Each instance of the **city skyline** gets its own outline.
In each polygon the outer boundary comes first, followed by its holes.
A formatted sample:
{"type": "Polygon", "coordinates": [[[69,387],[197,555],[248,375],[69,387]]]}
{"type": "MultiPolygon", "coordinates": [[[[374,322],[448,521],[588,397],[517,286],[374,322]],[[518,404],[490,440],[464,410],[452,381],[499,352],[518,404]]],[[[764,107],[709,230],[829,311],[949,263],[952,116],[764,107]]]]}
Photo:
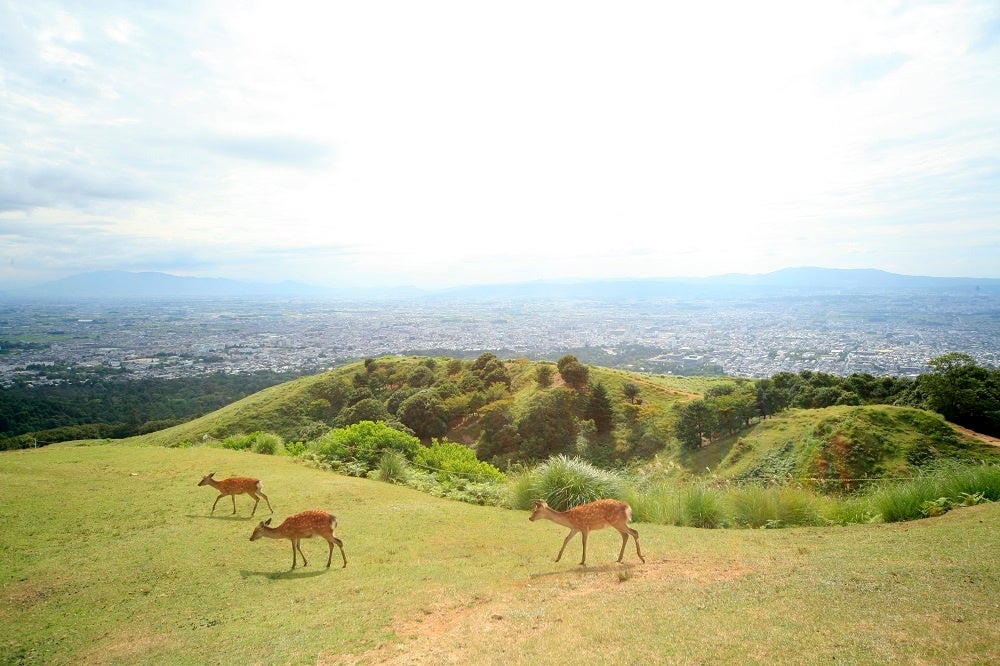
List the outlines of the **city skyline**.
{"type": "Polygon", "coordinates": [[[45,0],[0,5],[0,120],[0,289],[18,288],[98,270],[146,271],[262,282],[295,281],[332,287],[407,286],[430,288],[543,280],[676,277],[766,273],[795,266],[882,270],[905,275],[1000,278],[1000,25],[1000,7],[990,2],[633,4],[615,7],[584,3],[508,3],[494,8],[457,2],[367,4],[337,3],[196,2],[145,7],[116,2],[93,5],[45,0]]]}

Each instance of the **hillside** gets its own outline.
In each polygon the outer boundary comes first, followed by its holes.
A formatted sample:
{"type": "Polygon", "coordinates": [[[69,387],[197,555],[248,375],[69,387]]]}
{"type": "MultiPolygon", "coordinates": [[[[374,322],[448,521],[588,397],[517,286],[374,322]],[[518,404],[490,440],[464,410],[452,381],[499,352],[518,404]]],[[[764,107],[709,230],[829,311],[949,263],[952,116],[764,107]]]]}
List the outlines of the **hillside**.
{"type": "Polygon", "coordinates": [[[219,441],[231,436],[261,431],[275,433],[288,442],[308,442],[335,427],[363,420],[404,421],[426,442],[435,437],[476,446],[479,456],[504,468],[509,463],[544,459],[558,453],[581,456],[601,464],[641,463],[653,458],[676,465],[678,470],[699,476],[707,471],[720,478],[824,478],[850,484],[853,479],[904,476],[935,458],[997,459],[1000,450],[969,434],[958,430],[936,415],[919,409],[883,406],[841,406],[818,409],[788,409],[764,420],[754,419],[734,435],[711,442],[695,452],[680,449],[673,431],[683,407],[712,390],[734,386],[734,378],[699,378],[652,375],[587,366],[589,386],[604,385],[613,415],[606,432],[600,433],[588,394],[569,389],[554,363],[522,359],[502,362],[488,353],[474,362],[448,358],[388,357],[359,362],[271,387],[185,424],[127,440],[123,443],[168,446],[219,441]],[[634,395],[626,396],[626,386],[632,385],[634,395]]]}
{"type": "Polygon", "coordinates": [[[1000,552],[995,546],[1000,503],[957,509],[942,517],[902,524],[772,530],[710,530],[638,524],[646,564],[628,556],[623,566],[614,563],[620,540],[606,530],[591,535],[587,568],[575,566],[579,539],[566,548],[569,559],[552,562],[566,530],[548,523],[528,523],[526,513],[448,501],[389,484],[337,475],[298,464],[293,459],[201,447],[185,449],[64,446],[0,454],[0,555],[0,600],[6,616],[0,627],[0,662],[7,664],[264,663],[296,664],[587,663],[989,663],[995,656],[996,599],[1000,596],[1000,552]],[[336,513],[348,560],[347,568],[322,568],[326,545],[315,539],[302,542],[310,566],[290,572],[288,542],[247,540],[258,519],[249,519],[250,501],[240,497],[236,517],[220,510],[208,516],[216,492],[195,485],[206,472],[261,476],[279,521],[294,511],[319,507],[336,513]]]}

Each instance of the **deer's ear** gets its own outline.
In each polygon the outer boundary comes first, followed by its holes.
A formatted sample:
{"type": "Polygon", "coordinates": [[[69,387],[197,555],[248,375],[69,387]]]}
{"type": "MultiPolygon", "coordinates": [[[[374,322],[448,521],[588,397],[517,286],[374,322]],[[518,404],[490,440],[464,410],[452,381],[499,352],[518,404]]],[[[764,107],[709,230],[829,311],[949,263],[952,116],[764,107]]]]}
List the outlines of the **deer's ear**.
{"type": "Polygon", "coordinates": [[[264,526],[269,526],[271,522],[271,518],[269,518],[260,524],[264,526]]]}

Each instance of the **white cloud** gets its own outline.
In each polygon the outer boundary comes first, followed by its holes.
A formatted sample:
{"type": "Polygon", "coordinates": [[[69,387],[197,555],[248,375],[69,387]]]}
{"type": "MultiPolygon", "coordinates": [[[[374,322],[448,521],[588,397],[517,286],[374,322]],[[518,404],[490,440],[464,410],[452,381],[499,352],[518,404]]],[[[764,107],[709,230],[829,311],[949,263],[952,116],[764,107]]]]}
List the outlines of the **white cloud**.
{"type": "MultiPolygon", "coordinates": [[[[577,2],[280,3],[240,1],[138,8],[128,3],[88,6],[50,1],[0,9],[0,36],[11,54],[0,70],[0,195],[0,243],[5,225],[44,218],[53,230],[97,217],[106,222],[94,243],[122,233],[120,254],[94,253],[95,268],[177,265],[178,247],[195,257],[184,270],[206,275],[339,282],[448,284],[592,275],[635,276],[760,272],[795,265],[874,267],[909,273],[994,275],[1000,211],[1000,46],[997,8],[990,2],[900,3],[599,3],[577,2]]],[[[57,263],[26,262],[0,271],[0,280],[48,279],[60,271],[57,263]]]]}

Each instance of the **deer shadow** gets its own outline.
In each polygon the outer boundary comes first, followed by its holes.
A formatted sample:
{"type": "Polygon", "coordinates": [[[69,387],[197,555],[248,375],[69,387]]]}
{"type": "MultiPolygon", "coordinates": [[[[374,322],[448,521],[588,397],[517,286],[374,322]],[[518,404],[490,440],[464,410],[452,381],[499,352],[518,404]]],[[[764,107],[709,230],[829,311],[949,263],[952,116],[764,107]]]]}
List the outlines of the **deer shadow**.
{"type": "Polygon", "coordinates": [[[241,570],[240,574],[243,579],[254,577],[260,577],[272,580],[281,580],[286,579],[290,580],[311,578],[329,573],[330,570],[324,567],[323,569],[315,569],[308,571],[300,569],[288,570],[279,572],[269,571],[257,571],[241,570]]]}
{"type": "Polygon", "coordinates": [[[538,579],[559,576],[575,575],[579,577],[590,575],[602,574],[619,570],[623,567],[632,566],[626,563],[619,563],[615,562],[611,564],[589,565],[581,565],[577,564],[563,569],[559,569],[529,574],[529,578],[538,579]]]}
{"type": "Polygon", "coordinates": [[[226,515],[215,516],[208,514],[187,514],[186,517],[190,519],[201,519],[220,520],[234,522],[243,522],[256,520],[258,519],[254,516],[226,515]]]}

